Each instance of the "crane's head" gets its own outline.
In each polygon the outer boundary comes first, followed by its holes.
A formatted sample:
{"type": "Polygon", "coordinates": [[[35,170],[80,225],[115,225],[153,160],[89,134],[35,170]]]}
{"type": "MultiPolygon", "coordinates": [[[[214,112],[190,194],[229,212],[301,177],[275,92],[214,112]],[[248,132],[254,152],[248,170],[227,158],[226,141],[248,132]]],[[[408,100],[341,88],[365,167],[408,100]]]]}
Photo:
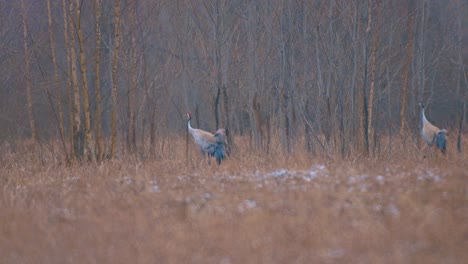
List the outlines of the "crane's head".
{"type": "Polygon", "coordinates": [[[421,109],[424,109],[425,107],[424,101],[423,103],[422,101],[418,104],[421,109]]]}
{"type": "Polygon", "coordinates": [[[192,114],[191,112],[187,112],[185,116],[187,119],[187,120],[191,120],[192,114]]]}

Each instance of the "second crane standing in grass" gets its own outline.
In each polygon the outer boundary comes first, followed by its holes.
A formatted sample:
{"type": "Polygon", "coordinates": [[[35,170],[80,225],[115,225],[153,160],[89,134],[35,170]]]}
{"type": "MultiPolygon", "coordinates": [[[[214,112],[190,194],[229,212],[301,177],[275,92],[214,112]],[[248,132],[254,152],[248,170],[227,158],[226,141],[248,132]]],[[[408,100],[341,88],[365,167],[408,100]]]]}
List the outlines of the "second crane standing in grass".
{"type": "Polygon", "coordinates": [[[190,123],[192,116],[191,112],[186,113],[187,123],[187,127],[189,132],[192,136],[195,142],[199,147],[203,156],[208,155],[208,163],[210,163],[210,157],[215,157],[219,166],[226,155],[226,147],[227,143],[226,138],[226,133],[225,129],[219,129],[213,134],[209,132],[200,129],[196,129],[192,128],[190,123]]]}
{"type": "Polygon", "coordinates": [[[440,151],[441,151],[444,155],[446,151],[447,137],[448,132],[444,129],[440,129],[432,124],[427,120],[424,112],[425,110],[425,106],[422,102],[418,105],[420,106],[421,116],[421,134],[424,140],[427,144],[430,148],[431,147],[435,144],[440,151]]]}

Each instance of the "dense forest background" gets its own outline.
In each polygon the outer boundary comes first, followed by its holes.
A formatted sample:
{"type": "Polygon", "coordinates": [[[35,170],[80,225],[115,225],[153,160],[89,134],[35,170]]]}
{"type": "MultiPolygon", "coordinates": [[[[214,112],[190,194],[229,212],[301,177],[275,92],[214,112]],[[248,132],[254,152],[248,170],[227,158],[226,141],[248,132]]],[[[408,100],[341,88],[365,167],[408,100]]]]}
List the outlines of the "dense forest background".
{"type": "Polygon", "coordinates": [[[205,0],[201,1],[99,0],[91,1],[75,0],[0,0],[0,143],[26,139],[43,144],[59,141],[56,151],[67,160],[85,157],[93,160],[136,153],[144,157],[155,156],[157,142],[165,138],[178,137],[183,140],[186,132],[183,114],[188,111],[194,112],[193,126],[210,132],[224,126],[229,132],[229,137],[246,136],[251,147],[268,153],[273,140],[279,142],[285,152],[292,152],[299,145],[312,154],[323,153],[345,157],[355,153],[374,155],[397,140],[419,141],[419,101],[427,104],[426,114],[433,124],[449,129],[450,143],[453,149],[464,128],[468,90],[466,65],[468,61],[467,36],[468,6],[465,0],[340,1],[295,0],[249,1],[205,0]]]}

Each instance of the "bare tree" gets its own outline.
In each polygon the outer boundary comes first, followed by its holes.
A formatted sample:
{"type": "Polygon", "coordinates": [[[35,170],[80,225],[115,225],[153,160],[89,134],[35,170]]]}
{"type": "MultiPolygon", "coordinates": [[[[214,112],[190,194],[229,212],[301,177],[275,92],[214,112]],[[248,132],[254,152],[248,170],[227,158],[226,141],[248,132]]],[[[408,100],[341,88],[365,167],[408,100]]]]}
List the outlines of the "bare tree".
{"type": "MultiPolygon", "coordinates": [[[[70,31],[70,38],[68,47],[69,51],[70,59],[70,64],[71,82],[73,89],[73,130],[74,154],[79,158],[81,158],[83,154],[83,146],[84,142],[83,133],[81,126],[81,110],[79,88],[77,71],[76,67],[77,61],[75,46],[75,27],[73,19],[74,10],[74,6],[73,1],[69,1],[69,15],[68,24],[70,31]]],[[[65,33],[68,34],[68,32],[65,33]]]]}
{"type": "Polygon", "coordinates": [[[291,115],[292,102],[291,101],[293,95],[292,90],[293,81],[292,78],[292,38],[291,34],[292,28],[292,17],[291,6],[292,4],[287,1],[282,1],[281,23],[280,21],[281,27],[281,79],[282,77],[280,102],[282,114],[281,119],[285,121],[282,126],[282,142],[288,152],[291,152],[291,124],[292,120],[291,115]]]}
{"type": "Polygon", "coordinates": [[[131,84],[128,89],[128,113],[129,121],[127,139],[127,147],[130,154],[133,154],[134,150],[136,146],[135,125],[135,99],[137,88],[137,52],[136,29],[136,15],[137,1],[133,0],[129,13],[130,18],[131,30],[131,84]]]}
{"type": "Polygon", "coordinates": [[[256,7],[257,3],[254,1],[248,5],[247,10],[247,17],[246,21],[247,33],[247,43],[248,47],[247,51],[248,55],[248,61],[249,67],[248,74],[249,92],[251,100],[251,104],[249,101],[249,114],[251,122],[253,138],[254,143],[256,148],[260,148],[262,145],[261,122],[261,105],[259,100],[257,96],[258,92],[257,83],[257,64],[256,43],[255,36],[257,36],[257,19],[258,15],[256,12],[256,7]]]}
{"type": "Polygon", "coordinates": [[[49,37],[51,52],[52,61],[54,72],[54,80],[56,96],[57,111],[58,119],[58,125],[60,138],[66,160],[69,162],[68,152],[67,151],[65,142],[63,110],[62,105],[62,100],[60,82],[56,53],[54,34],[53,26],[52,22],[51,5],[50,0],[47,0],[47,7],[48,25],[49,37]]]}
{"type": "MultiPolygon", "coordinates": [[[[379,38],[380,16],[381,18],[380,11],[381,2],[377,0],[376,5],[377,14],[376,16],[376,20],[373,31],[373,35],[372,48],[370,56],[370,85],[369,90],[368,111],[367,134],[369,138],[369,148],[373,148],[375,143],[373,140],[374,136],[373,123],[373,116],[374,98],[376,77],[377,59],[377,54],[379,46],[379,38]]],[[[370,0],[369,3],[369,22],[367,31],[370,32],[371,21],[370,23],[372,11],[372,1],[370,0]]]]}
{"type": "Polygon", "coordinates": [[[414,0],[409,0],[407,9],[409,16],[407,32],[408,33],[406,51],[405,66],[404,73],[404,77],[402,89],[401,101],[400,120],[400,135],[403,135],[405,128],[406,118],[405,120],[406,109],[407,93],[409,81],[410,70],[410,66],[412,55],[413,36],[414,14],[414,0]]]}
{"type": "Polygon", "coordinates": [[[110,157],[113,158],[115,157],[117,140],[117,97],[118,67],[118,53],[120,45],[120,27],[121,27],[120,23],[121,15],[120,4],[120,0],[115,0],[114,15],[114,44],[112,66],[112,95],[111,130],[111,136],[110,157]]]}
{"type": "Polygon", "coordinates": [[[28,36],[27,15],[24,0],[21,0],[22,19],[23,33],[23,46],[24,54],[25,70],[26,92],[27,106],[29,122],[30,127],[31,131],[31,138],[34,144],[37,140],[37,137],[35,121],[33,113],[33,106],[31,90],[31,77],[30,60],[29,56],[30,56],[28,44],[28,36]]]}
{"type": "Polygon", "coordinates": [[[97,160],[100,161],[103,159],[104,151],[104,145],[102,125],[102,111],[101,106],[102,102],[101,93],[101,73],[100,69],[101,63],[100,64],[101,58],[100,59],[101,51],[101,17],[101,0],[95,0],[95,14],[96,18],[95,25],[96,43],[95,56],[95,79],[96,113],[96,133],[97,155],[97,160]]]}
{"type": "Polygon", "coordinates": [[[75,118],[74,112],[73,89],[72,78],[71,55],[71,51],[69,37],[68,23],[69,23],[67,14],[67,10],[65,0],[62,0],[63,27],[64,41],[66,50],[67,86],[67,98],[69,109],[69,134],[70,146],[69,144],[70,150],[69,154],[70,156],[70,160],[73,160],[75,157],[74,126],[75,128],[74,116],[75,118]]]}
{"type": "Polygon", "coordinates": [[[76,9],[75,7],[76,15],[76,19],[75,24],[78,37],[79,50],[79,61],[82,83],[83,105],[84,114],[85,120],[85,125],[84,136],[85,140],[84,144],[86,152],[85,154],[89,159],[93,161],[95,159],[94,148],[92,143],[91,130],[90,103],[89,100],[87,74],[86,59],[84,47],[84,39],[82,30],[81,17],[81,10],[82,6],[80,5],[81,1],[80,0],[76,0],[76,9]]]}

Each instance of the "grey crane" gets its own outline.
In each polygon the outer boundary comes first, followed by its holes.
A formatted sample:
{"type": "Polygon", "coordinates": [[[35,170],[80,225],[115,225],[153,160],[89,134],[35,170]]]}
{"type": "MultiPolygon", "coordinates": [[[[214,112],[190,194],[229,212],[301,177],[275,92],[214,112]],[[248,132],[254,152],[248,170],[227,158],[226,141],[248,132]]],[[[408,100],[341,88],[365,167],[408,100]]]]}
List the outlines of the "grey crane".
{"type": "Polygon", "coordinates": [[[440,129],[428,121],[425,115],[425,106],[422,102],[419,104],[421,113],[421,133],[422,137],[429,147],[436,145],[439,150],[444,154],[446,153],[447,136],[448,132],[446,129],[440,129]]]}
{"type": "Polygon", "coordinates": [[[187,127],[189,132],[192,136],[196,144],[198,145],[203,156],[208,155],[208,161],[210,164],[210,157],[215,157],[219,166],[226,155],[226,149],[227,143],[226,136],[226,132],[224,128],[219,129],[213,134],[209,132],[198,129],[192,128],[190,123],[192,116],[191,112],[186,113],[187,123],[187,127]]]}

